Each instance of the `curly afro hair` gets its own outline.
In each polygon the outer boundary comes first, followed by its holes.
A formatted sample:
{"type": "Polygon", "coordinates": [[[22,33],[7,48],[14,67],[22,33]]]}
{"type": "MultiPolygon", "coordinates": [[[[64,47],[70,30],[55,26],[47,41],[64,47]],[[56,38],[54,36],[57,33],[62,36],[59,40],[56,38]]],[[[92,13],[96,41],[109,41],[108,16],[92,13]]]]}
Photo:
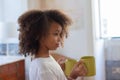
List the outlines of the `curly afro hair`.
{"type": "MultiPolygon", "coordinates": [[[[70,18],[58,10],[47,10],[43,11],[39,10],[30,10],[32,11],[28,11],[23,14],[18,18],[19,30],[19,51],[20,49],[19,53],[21,53],[25,55],[29,54],[33,54],[32,55],[37,53],[40,48],[41,45],[40,45],[39,41],[44,37],[48,35],[48,32],[50,28],[50,24],[54,22],[59,23],[57,24],[61,25],[62,29],[61,37],[62,39],[65,35],[67,38],[68,32],[68,27],[72,22],[70,18]]],[[[63,42],[60,43],[63,44],[63,42]]]]}

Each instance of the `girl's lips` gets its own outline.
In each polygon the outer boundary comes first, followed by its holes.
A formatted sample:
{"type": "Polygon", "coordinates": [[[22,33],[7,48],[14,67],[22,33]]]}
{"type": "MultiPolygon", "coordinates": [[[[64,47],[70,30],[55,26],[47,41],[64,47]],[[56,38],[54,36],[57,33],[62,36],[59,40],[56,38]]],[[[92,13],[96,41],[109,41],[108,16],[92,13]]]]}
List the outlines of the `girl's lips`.
{"type": "Polygon", "coordinates": [[[59,44],[56,44],[57,47],[59,47],[59,44]]]}

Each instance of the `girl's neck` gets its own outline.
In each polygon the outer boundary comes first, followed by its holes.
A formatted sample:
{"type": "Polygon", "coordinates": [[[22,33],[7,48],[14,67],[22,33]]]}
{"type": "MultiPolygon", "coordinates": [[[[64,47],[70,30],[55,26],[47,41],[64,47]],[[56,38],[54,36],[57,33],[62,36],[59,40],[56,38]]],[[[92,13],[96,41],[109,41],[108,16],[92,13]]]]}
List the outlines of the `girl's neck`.
{"type": "Polygon", "coordinates": [[[49,50],[39,50],[37,54],[36,53],[35,58],[39,58],[40,57],[44,58],[49,57],[49,50]]]}

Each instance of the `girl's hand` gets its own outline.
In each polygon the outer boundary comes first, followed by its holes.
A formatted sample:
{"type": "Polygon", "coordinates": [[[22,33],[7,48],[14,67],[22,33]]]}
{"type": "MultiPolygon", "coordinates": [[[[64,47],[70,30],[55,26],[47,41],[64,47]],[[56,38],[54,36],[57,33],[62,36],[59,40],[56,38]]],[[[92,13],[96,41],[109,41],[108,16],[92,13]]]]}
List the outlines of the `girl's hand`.
{"type": "Polygon", "coordinates": [[[58,63],[61,67],[63,71],[65,70],[65,66],[66,58],[62,57],[57,60],[58,63]]]}
{"type": "Polygon", "coordinates": [[[66,58],[62,57],[57,60],[58,64],[60,64],[60,65],[65,63],[66,62],[66,58]]]}
{"type": "Polygon", "coordinates": [[[71,78],[75,79],[79,76],[85,76],[87,73],[87,69],[83,61],[81,60],[75,64],[70,75],[71,78]]]}

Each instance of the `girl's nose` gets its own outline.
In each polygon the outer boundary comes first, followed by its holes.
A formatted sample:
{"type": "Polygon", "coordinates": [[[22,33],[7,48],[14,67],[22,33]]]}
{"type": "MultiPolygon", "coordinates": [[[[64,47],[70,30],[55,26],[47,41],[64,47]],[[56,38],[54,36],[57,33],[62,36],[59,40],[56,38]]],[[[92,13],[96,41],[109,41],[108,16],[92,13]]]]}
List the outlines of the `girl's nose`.
{"type": "Polygon", "coordinates": [[[60,42],[61,41],[61,37],[59,36],[58,35],[57,41],[60,42]]]}

